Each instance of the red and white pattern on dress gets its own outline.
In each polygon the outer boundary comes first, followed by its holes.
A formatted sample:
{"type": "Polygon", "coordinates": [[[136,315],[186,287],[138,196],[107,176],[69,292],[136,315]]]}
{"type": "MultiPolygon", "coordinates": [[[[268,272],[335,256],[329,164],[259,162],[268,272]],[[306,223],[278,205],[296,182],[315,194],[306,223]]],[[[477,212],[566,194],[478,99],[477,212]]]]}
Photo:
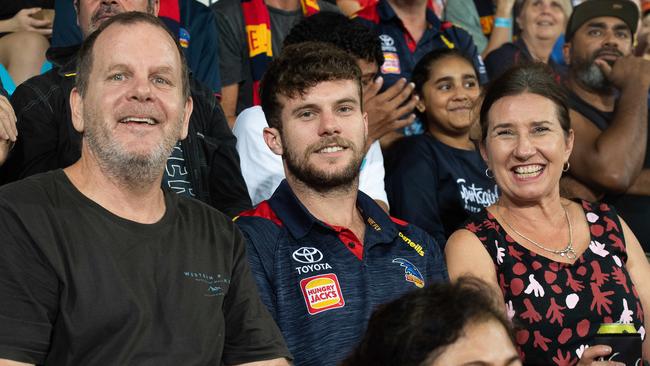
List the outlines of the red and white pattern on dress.
{"type": "Polygon", "coordinates": [[[590,245],[573,264],[560,263],[535,253],[519,244],[505,232],[493,215],[485,210],[474,216],[466,223],[465,228],[474,233],[484,245],[493,260],[508,314],[518,328],[516,339],[521,357],[525,365],[576,365],[586,346],[593,345],[593,338],[600,324],[616,322],[631,323],[645,337],[643,325],[643,310],[635,288],[625,267],[627,256],[621,225],[615,210],[606,204],[581,201],[591,234],[590,245]]]}

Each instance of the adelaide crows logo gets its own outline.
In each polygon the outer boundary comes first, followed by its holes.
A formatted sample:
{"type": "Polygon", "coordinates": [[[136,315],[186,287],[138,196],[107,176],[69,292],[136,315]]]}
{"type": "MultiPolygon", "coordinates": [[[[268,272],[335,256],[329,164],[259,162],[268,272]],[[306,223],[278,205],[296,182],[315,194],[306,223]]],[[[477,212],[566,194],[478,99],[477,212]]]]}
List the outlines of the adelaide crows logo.
{"type": "Polygon", "coordinates": [[[402,258],[396,258],[391,262],[400,264],[400,266],[405,268],[405,280],[414,284],[419,288],[423,288],[425,284],[424,279],[421,273],[417,268],[417,267],[407,260],[402,258]]]}

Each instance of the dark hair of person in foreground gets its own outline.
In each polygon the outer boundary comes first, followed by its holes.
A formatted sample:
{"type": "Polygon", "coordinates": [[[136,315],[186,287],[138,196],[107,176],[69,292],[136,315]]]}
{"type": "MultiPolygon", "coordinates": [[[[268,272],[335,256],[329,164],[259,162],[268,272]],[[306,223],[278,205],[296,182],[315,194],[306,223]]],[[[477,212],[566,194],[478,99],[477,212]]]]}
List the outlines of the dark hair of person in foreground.
{"type": "Polygon", "coordinates": [[[413,291],[390,303],[381,306],[372,315],[365,335],[352,355],[343,362],[341,366],[371,365],[375,366],[390,365],[410,366],[431,365],[450,346],[465,335],[467,328],[489,322],[504,327],[514,350],[514,334],[503,308],[503,303],[493,295],[495,291],[482,281],[474,277],[463,277],[454,283],[438,283],[413,291]]]}

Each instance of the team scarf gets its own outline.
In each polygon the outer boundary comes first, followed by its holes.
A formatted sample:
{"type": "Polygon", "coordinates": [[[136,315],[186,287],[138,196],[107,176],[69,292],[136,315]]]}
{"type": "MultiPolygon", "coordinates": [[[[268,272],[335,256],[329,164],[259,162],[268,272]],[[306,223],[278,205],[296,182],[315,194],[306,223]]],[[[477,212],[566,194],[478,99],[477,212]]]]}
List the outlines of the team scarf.
{"type": "Polygon", "coordinates": [[[493,0],[474,0],[474,4],[476,9],[479,16],[481,26],[483,34],[488,38],[491,34],[494,27],[495,15],[496,8],[493,0]]]}
{"type": "MultiPolygon", "coordinates": [[[[252,72],[253,84],[253,105],[260,105],[259,86],[262,77],[273,57],[272,49],[271,32],[270,16],[264,0],[241,0],[242,8],[247,38],[247,42],[252,72]]],[[[304,16],[310,16],[320,11],[319,6],[315,0],[300,0],[302,11],[304,16]]]]}

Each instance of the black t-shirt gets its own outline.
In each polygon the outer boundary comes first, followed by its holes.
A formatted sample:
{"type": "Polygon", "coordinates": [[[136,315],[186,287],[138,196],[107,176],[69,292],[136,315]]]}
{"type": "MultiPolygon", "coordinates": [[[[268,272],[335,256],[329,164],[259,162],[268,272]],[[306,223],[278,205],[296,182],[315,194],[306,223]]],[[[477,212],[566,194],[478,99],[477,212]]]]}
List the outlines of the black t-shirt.
{"type": "Polygon", "coordinates": [[[198,201],[165,192],[166,214],[155,224],[141,224],[118,217],[80,193],[60,169],[28,178],[0,188],[0,295],[0,358],[47,365],[213,365],[245,363],[289,355],[277,327],[261,302],[247,262],[241,234],[223,214],[198,201]]]}
{"type": "Polygon", "coordinates": [[[392,215],[416,225],[425,230],[443,245],[448,237],[472,214],[494,203],[498,198],[498,189],[494,181],[485,175],[486,166],[478,151],[457,149],[444,144],[426,132],[426,134],[405,138],[397,149],[399,158],[387,172],[386,179],[386,187],[392,215]]]}
{"type": "MultiPolygon", "coordinates": [[[[513,43],[507,42],[497,49],[489,53],[485,59],[485,64],[490,80],[494,80],[501,76],[507,70],[516,65],[531,63],[535,62],[524,41],[520,38],[513,43]]],[[[555,74],[556,81],[558,81],[565,77],[567,73],[567,66],[555,63],[549,56],[548,65],[555,74]]]]}

